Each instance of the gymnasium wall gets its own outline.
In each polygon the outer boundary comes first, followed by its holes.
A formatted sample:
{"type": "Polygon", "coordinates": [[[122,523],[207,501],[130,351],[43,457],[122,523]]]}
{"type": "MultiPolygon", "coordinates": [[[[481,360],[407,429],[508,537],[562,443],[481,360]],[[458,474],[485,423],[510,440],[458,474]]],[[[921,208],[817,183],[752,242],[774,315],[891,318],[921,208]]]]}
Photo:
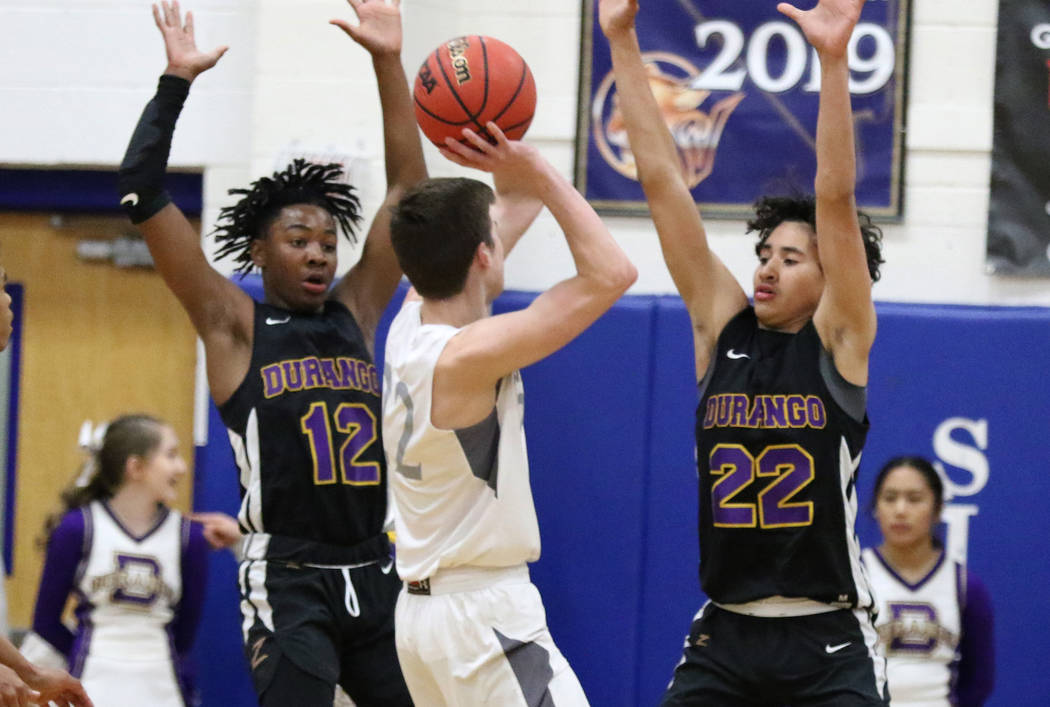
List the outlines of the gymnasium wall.
{"type": "MultiPolygon", "coordinates": [[[[227,43],[231,48],[218,66],[198,79],[179,124],[171,165],[205,170],[205,230],[227,200],[226,190],[272,169],[282,154],[295,147],[351,158],[369,211],[379,204],[383,189],[382,146],[374,80],[367,54],[326,21],[353,15],[344,0],[188,0],[182,4],[195,12],[198,43],[205,48],[227,43]]],[[[884,300],[979,304],[1050,305],[1050,286],[1046,282],[989,276],[983,270],[992,126],[995,29],[998,0],[913,0],[908,80],[904,218],[886,228],[888,265],[878,296],[884,300]]],[[[0,165],[115,165],[164,64],[162,44],[149,13],[150,0],[6,0],[0,4],[0,154],[0,165]]],[[[528,136],[565,175],[571,174],[579,55],[579,1],[402,0],[405,21],[404,62],[411,76],[429,50],[448,37],[469,33],[491,34],[511,43],[529,61],[537,81],[540,105],[528,136]]],[[[541,290],[567,272],[570,259],[549,217],[541,218],[508,268],[508,285],[527,291],[541,290]]],[[[674,292],[646,219],[615,218],[607,222],[641,270],[633,294],[674,292]]],[[[748,282],[753,262],[740,221],[709,222],[712,243],[738,277],[748,282]]],[[[432,173],[443,175],[463,172],[426,146],[432,173]]],[[[344,269],[356,256],[349,249],[342,254],[344,269]]],[[[654,0],[643,11],[658,12],[663,0],[654,0]]]]}
{"type": "MultiPolygon", "coordinates": [[[[543,596],[553,637],[574,666],[593,705],[637,707],[656,704],[679,656],[685,633],[702,600],[697,581],[696,501],[693,424],[696,397],[688,319],[678,297],[627,296],[569,347],[524,371],[531,476],[544,550],[531,573],[543,596]]],[[[999,679],[990,706],[1050,703],[1050,677],[1044,669],[1050,646],[1042,618],[1050,615],[1045,540],[1050,534],[1050,517],[1039,505],[1050,493],[1043,431],[1050,421],[1050,388],[1039,352],[1050,348],[1050,309],[934,306],[880,303],[878,337],[872,357],[869,411],[872,427],[861,467],[859,489],[862,506],[870,502],[872,478],[883,461],[902,452],[922,454],[941,461],[955,494],[947,513],[956,518],[947,540],[954,551],[968,551],[970,567],[985,581],[995,603],[999,679]]],[[[215,554],[208,608],[198,644],[206,705],[250,705],[251,695],[240,651],[232,556],[215,554]],[[238,689],[247,690],[247,702],[234,701],[238,689]]],[[[195,485],[197,508],[235,510],[236,477],[227,440],[213,410],[211,443],[197,452],[195,485]]],[[[510,291],[496,302],[495,312],[524,307],[534,295],[510,291]]],[[[877,527],[864,509],[857,525],[864,545],[878,543],[877,527]]]]}

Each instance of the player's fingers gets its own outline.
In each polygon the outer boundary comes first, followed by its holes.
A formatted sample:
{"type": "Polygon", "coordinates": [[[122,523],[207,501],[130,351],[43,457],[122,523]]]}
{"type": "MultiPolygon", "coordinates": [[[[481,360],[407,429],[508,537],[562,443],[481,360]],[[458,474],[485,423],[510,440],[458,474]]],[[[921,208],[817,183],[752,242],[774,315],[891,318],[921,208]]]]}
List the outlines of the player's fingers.
{"type": "Polygon", "coordinates": [[[153,3],[152,6],[152,12],[155,23],[158,28],[163,31],[164,27],[164,23],[162,17],[161,12],[157,4],[153,3]]]}
{"type": "Polygon", "coordinates": [[[449,160],[461,166],[468,167],[476,167],[477,165],[472,161],[468,159],[455,150],[458,148],[469,149],[456,142],[451,138],[446,138],[446,145],[438,147],[440,153],[449,160]],[[449,146],[450,142],[454,147],[449,146]]]}
{"type": "Polygon", "coordinates": [[[212,51],[209,55],[210,60],[213,65],[218,62],[221,58],[228,50],[228,46],[224,45],[212,51]]]}
{"type": "Polygon", "coordinates": [[[508,141],[505,135],[499,127],[493,120],[486,123],[486,129],[494,138],[499,146],[505,145],[508,141]]]}
{"type": "Polygon", "coordinates": [[[193,15],[192,11],[187,11],[185,16],[185,20],[183,26],[183,30],[192,40],[194,33],[194,22],[193,15]]]}
{"type": "Polygon", "coordinates": [[[491,143],[487,140],[468,128],[463,128],[462,134],[466,140],[478,150],[485,154],[487,154],[493,149],[491,143]]]}
{"type": "Polygon", "coordinates": [[[777,10],[782,14],[797,22],[803,13],[802,11],[790,4],[785,2],[782,2],[777,5],[777,10]]]}
{"type": "Polygon", "coordinates": [[[345,20],[341,19],[330,20],[330,24],[337,26],[345,32],[349,36],[356,41],[358,38],[357,27],[345,20]]]}

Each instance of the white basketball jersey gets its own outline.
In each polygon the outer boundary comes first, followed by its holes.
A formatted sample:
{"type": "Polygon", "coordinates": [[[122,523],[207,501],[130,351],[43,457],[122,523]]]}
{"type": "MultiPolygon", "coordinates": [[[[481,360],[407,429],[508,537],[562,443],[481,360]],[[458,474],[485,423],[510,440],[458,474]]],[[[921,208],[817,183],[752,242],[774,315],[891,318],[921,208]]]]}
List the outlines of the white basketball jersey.
{"type": "Polygon", "coordinates": [[[877,600],[878,614],[876,625],[880,638],[880,649],[887,659],[888,679],[891,703],[895,707],[948,707],[958,661],[957,651],[961,630],[961,607],[964,589],[964,571],[961,565],[952,561],[943,553],[937,565],[925,578],[915,585],[909,584],[888,565],[876,549],[864,549],[863,556],[877,600]]]}
{"type": "Polygon", "coordinates": [[[403,581],[417,581],[427,578],[440,568],[463,566],[504,567],[537,560],[540,553],[540,536],[530,487],[523,419],[523,388],[519,371],[500,380],[495,409],[487,419],[467,429],[441,430],[431,424],[432,392],[435,366],[446,344],[460,329],[445,325],[423,325],[420,318],[421,302],[406,303],[391,325],[386,344],[383,401],[383,439],[389,468],[395,518],[397,569],[403,581]]]}
{"type": "Polygon", "coordinates": [[[181,594],[181,554],[185,524],[177,511],[169,511],[156,527],[142,538],[135,538],[118,522],[103,503],[95,500],[85,508],[85,552],[77,571],[75,585],[82,598],[79,618],[88,628],[83,639],[88,645],[78,655],[71,671],[79,675],[88,693],[97,705],[184,705],[173,668],[171,638],[168,629],[181,594]]]}

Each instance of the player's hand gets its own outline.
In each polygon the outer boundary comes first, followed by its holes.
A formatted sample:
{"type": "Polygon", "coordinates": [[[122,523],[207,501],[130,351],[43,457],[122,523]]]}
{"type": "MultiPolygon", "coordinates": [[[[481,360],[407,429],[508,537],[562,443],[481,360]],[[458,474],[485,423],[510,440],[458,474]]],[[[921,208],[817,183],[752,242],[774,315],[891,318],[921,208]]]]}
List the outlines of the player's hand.
{"type": "Polygon", "coordinates": [[[600,0],[599,7],[599,24],[606,37],[610,38],[628,32],[634,28],[635,20],[638,10],[638,0],[600,0]]]}
{"type": "Polygon", "coordinates": [[[329,22],[340,28],[355,41],[366,49],[373,56],[388,54],[400,55],[402,44],[402,32],[400,6],[400,0],[348,0],[358,19],[356,26],[343,19],[334,19],[329,22]]]}
{"type": "Polygon", "coordinates": [[[787,2],[778,3],[777,10],[793,20],[799,25],[809,42],[820,55],[835,58],[845,57],[851,35],[859,19],[866,0],[819,0],[817,6],[807,11],[803,11],[787,2]]]}
{"type": "Polygon", "coordinates": [[[219,512],[199,512],[190,514],[189,518],[193,521],[201,523],[203,527],[203,536],[213,549],[222,549],[231,547],[241,540],[242,536],[239,526],[236,520],[227,514],[219,512]]]}
{"type": "Polygon", "coordinates": [[[509,140],[497,125],[490,121],[485,126],[486,133],[492,137],[493,143],[467,127],[462,130],[463,140],[459,141],[447,136],[444,145],[438,149],[444,156],[457,164],[491,173],[504,185],[513,185],[516,191],[531,193],[538,189],[541,174],[546,164],[536,148],[519,140],[509,140]]]}
{"type": "Polygon", "coordinates": [[[209,52],[202,52],[196,46],[192,12],[187,12],[183,23],[178,0],[162,0],[159,7],[153,3],[152,10],[155,22],[164,39],[168,63],[165,73],[176,75],[191,81],[198,75],[214,66],[227,50],[228,46],[221,46],[209,52]]]}
{"type": "Polygon", "coordinates": [[[29,687],[18,675],[15,671],[4,665],[0,665],[0,707],[27,707],[39,699],[40,695],[29,687]]]}
{"type": "Polygon", "coordinates": [[[60,707],[93,707],[93,703],[88,697],[81,683],[64,670],[35,666],[34,675],[27,677],[26,683],[38,693],[38,697],[34,698],[35,702],[40,705],[47,705],[52,702],[60,707]]]}

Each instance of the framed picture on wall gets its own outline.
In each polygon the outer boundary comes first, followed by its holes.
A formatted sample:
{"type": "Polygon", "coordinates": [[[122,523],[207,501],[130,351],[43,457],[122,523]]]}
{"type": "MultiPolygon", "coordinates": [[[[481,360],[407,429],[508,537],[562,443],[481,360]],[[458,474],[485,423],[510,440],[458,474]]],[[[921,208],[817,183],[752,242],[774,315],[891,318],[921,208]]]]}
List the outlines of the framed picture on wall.
{"type": "MultiPolygon", "coordinates": [[[[684,176],[705,216],[742,217],[760,195],[798,190],[811,193],[815,169],[815,134],[820,78],[818,57],[796,24],[776,11],[776,2],[741,2],[737,0],[654,0],[644,5],[636,20],[637,35],[650,76],[650,84],[678,148],[684,176]]],[[[857,204],[873,216],[887,221],[901,217],[906,61],[909,0],[868,0],[850,45],[850,81],[858,151],[857,204]]],[[[648,212],[617,102],[608,45],[597,23],[598,0],[583,0],[580,92],[575,161],[575,184],[595,208],[610,213],[641,214],[648,212]]]]}

